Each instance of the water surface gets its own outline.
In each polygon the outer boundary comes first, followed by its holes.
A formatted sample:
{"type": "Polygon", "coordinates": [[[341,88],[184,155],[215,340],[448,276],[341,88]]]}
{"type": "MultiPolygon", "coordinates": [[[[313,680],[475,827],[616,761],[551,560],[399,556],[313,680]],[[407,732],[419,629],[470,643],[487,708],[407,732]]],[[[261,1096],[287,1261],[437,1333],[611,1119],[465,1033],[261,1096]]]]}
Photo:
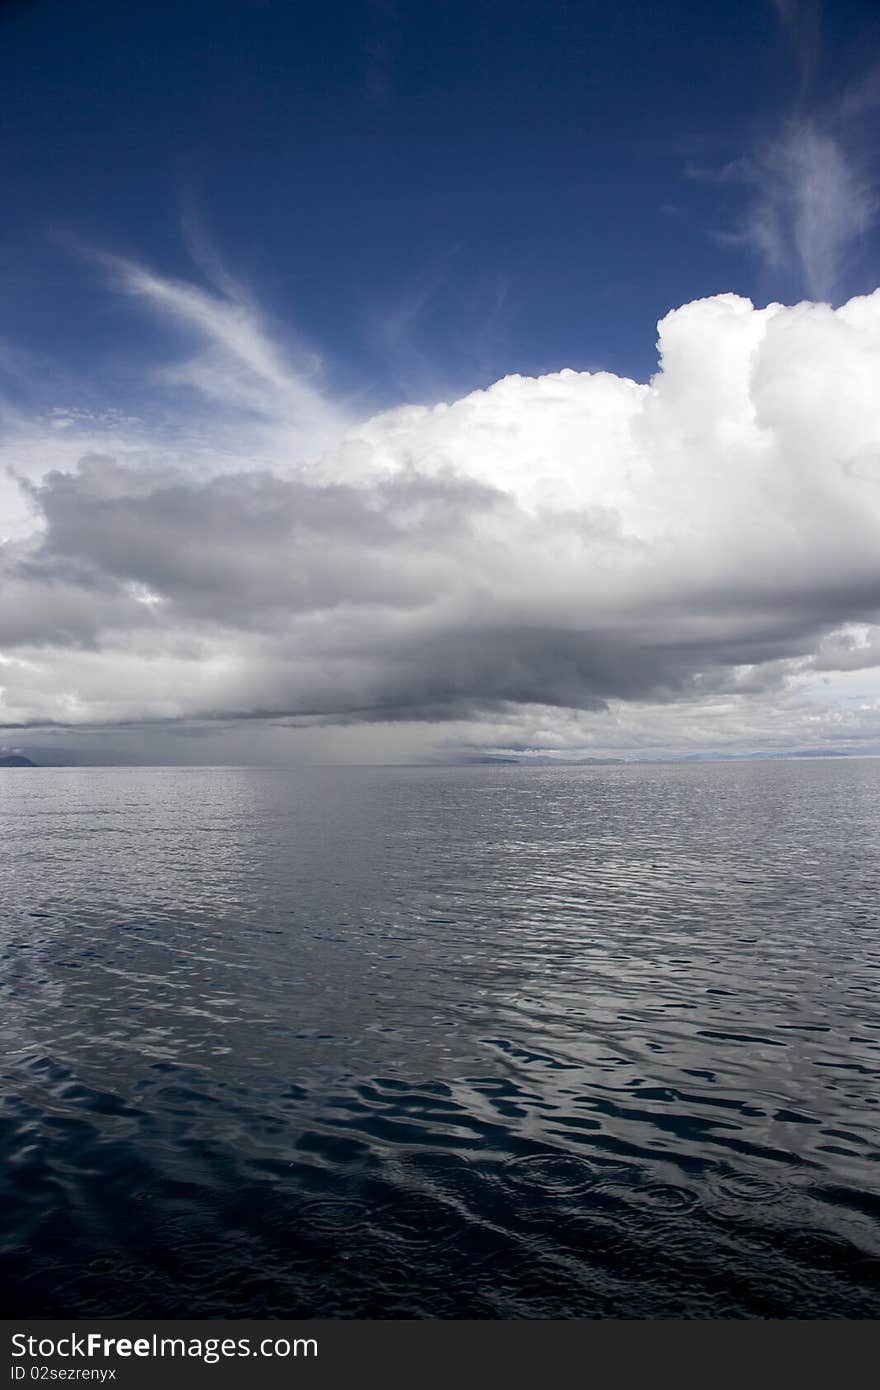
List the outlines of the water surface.
{"type": "Polygon", "coordinates": [[[878,996],[880,761],[865,760],[556,769],[0,769],[0,1274],[5,1315],[488,1317],[880,1317],[880,1000],[878,996]]]}

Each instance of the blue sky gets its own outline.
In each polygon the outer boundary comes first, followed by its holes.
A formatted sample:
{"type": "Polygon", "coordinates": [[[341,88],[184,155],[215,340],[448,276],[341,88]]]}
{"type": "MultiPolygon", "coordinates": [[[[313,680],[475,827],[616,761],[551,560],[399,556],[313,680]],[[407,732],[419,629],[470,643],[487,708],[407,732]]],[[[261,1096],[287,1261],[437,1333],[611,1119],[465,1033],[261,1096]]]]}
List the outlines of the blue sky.
{"type": "Polygon", "coordinates": [[[778,0],[539,3],[214,1],[20,0],[0,8],[0,743],[65,761],[282,762],[777,753],[803,749],[880,752],[880,186],[875,151],[880,99],[880,12],[873,0],[778,0]]]}
{"type": "MultiPolygon", "coordinates": [[[[214,0],[210,3],[23,0],[2,9],[3,336],[23,348],[88,368],[96,385],[108,376],[119,394],[120,347],[131,369],[152,352],[148,325],[98,292],[100,276],[70,249],[71,242],[130,256],[172,276],[201,278],[207,255],[221,257],[283,324],[325,355],[336,388],[364,394],[376,406],[403,399],[424,399],[488,383],[506,372],[600,367],[644,380],[655,367],[654,324],[671,306],[719,291],[790,301],[804,293],[803,267],[794,253],[771,266],[753,243],[738,239],[756,189],[729,172],[736,162],[762,155],[791,119],[819,119],[856,163],[866,158],[864,120],[835,121],[842,96],[870,76],[865,57],[880,50],[880,11],[866,0],[841,0],[825,8],[776,5],[766,0],[707,6],[699,0],[483,3],[291,3],[287,0],[214,0]]],[[[871,287],[877,238],[857,236],[831,289],[839,299],[871,287]]]]}

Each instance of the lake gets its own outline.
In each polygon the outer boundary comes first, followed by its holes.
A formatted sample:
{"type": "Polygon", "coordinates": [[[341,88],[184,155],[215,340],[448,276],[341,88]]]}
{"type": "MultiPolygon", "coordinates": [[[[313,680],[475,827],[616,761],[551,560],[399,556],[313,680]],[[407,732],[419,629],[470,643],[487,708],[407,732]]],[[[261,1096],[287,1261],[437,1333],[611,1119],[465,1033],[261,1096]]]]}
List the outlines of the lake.
{"type": "Polygon", "coordinates": [[[0,770],[0,1273],[4,1316],[249,1317],[880,1317],[880,759],[553,768],[116,768],[0,770]]]}

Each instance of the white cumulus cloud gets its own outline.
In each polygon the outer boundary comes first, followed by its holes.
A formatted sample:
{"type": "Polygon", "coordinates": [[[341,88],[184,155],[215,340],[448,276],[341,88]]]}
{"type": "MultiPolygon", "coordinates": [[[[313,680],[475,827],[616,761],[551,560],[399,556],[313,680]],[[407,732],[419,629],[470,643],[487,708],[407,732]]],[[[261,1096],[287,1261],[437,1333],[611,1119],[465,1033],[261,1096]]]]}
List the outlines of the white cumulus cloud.
{"type": "Polygon", "coordinates": [[[415,730],[410,744],[627,751],[880,742],[876,673],[880,651],[880,291],[835,308],[815,303],[761,308],[730,294],[676,308],[659,325],[659,370],[647,385],[608,374],[563,371],[536,378],[511,376],[453,402],[401,407],[355,422],[288,361],[252,305],[124,267],[125,287],[193,331],[196,355],[159,373],[169,390],[186,388],[176,418],[154,422],[66,410],[41,420],[12,412],[3,445],[0,723],[88,726],[156,721],[254,721],[367,730],[392,723],[415,730]]]}

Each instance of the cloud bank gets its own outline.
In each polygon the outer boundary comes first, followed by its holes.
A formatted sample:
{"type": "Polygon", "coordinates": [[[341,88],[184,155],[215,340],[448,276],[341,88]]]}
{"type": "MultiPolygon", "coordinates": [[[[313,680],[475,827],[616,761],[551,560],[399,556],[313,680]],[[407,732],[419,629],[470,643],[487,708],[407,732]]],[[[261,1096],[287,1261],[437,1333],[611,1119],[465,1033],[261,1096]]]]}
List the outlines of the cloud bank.
{"type": "Polygon", "coordinates": [[[614,751],[711,746],[803,746],[806,741],[880,742],[877,671],[880,641],[880,291],[834,309],[817,303],[761,308],[730,294],[676,308],[659,323],[659,371],[649,383],[568,370],[536,378],[511,376],[453,402],[399,407],[357,422],[318,390],[308,367],[292,364],[246,299],[180,285],[122,266],[123,285],[194,337],[196,353],[156,372],[163,390],[177,392],[176,414],[156,420],[57,409],[38,418],[7,410],[0,559],[0,724],[135,725],[144,721],[262,721],[303,726],[420,726],[419,745],[614,751]]]}

